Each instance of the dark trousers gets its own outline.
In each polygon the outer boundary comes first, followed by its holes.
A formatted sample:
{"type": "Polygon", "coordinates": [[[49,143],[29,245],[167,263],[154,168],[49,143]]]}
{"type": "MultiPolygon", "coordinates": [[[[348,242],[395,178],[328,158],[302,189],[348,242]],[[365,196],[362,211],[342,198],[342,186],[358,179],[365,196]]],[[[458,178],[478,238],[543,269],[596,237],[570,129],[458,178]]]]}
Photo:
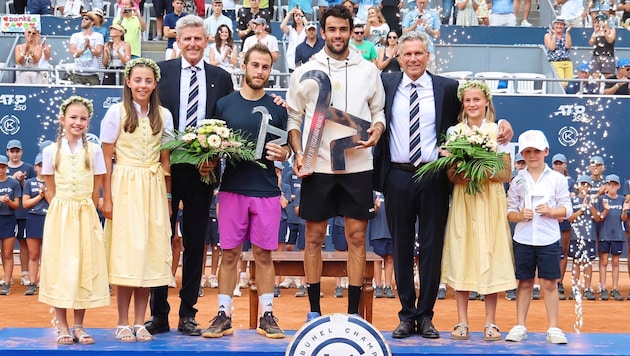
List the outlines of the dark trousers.
{"type": "MultiPolygon", "coordinates": [[[[216,185],[209,185],[202,182],[197,168],[189,164],[177,164],[171,166],[172,188],[172,206],[173,212],[171,223],[174,235],[175,224],[178,207],[180,200],[184,205],[182,221],[183,248],[184,246],[182,269],[182,286],[179,293],[181,300],[179,317],[195,317],[197,311],[194,307],[197,302],[199,285],[202,273],[203,255],[212,193],[216,185]]],[[[170,307],[167,300],[168,294],[168,286],[152,288],[150,305],[151,309],[151,315],[158,317],[168,317],[170,307]]]]}
{"type": "Polygon", "coordinates": [[[400,35],[401,34],[400,29],[400,22],[399,11],[396,5],[392,5],[386,6],[384,5],[381,11],[383,15],[386,20],[386,22],[390,28],[390,31],[394,31],[400,35]]]}
{"type": "Polygon", "coordinates": [[[426,318],[432,319],[434,306],[440,282],[442,254],[445,228],[448,212],[448,205],[449,183],[444,173],[431,177],[425,177],[419,183],[412,177],[414,173],[392,168],[387,177],[384,188],[387,220],[389,228],[393,238],[395,278],[402,308],[399,313],[399,320],[404,321],[421,321],[426,318]],[[416,294],[413,280],[414,246],[416,231],[416,218],[419,222],[418,235],[420,247],[419,263],[420,279],[420,297],[416,300],[416,294]]]}

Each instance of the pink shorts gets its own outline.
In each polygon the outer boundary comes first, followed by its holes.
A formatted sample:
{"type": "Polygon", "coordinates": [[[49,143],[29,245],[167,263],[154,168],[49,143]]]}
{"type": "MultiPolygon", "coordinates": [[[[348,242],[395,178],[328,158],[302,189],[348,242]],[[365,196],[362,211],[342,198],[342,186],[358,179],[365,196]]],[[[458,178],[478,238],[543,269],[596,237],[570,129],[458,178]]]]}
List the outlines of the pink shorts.
{"type": "Polygon", "coordinates": [[[281,216],[280,196],[264,198],[258,197],[250,197],[240,194],[225,192],[219,192],[218,195],[219,206],[218,213],[219,236],[221,247],[225,249],[232,249],[240,247],[248,238],[253,245],[265,250],[276,250],[278,246],[278,234],[281,216]]]}

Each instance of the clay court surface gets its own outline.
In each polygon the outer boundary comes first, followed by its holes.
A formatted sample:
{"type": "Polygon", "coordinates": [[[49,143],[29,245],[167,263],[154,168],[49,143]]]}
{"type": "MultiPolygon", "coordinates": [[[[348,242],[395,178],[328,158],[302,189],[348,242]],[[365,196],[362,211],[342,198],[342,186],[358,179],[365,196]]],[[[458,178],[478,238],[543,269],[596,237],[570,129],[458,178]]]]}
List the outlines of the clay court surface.
{"type": "MultiPolygon", "coordinates": [[[[24,296],[25,287],[14,283],[9,296],[0,296],[0,301],[3,311],[0,320],[0,327],[51,327],[52,316],[50,307],[39,302],[36,296],[24,296]]],[[[583,301],[583,323],[580,332],[593,333],[630,333],[630,326],[627,322],[630,312],[630,300],[618,301],[613,300],[605,301],[583,301]]],[[[282,289],[281,297],[274,300],[274,314],[278,317],[280,326],[287,330],[297,330],[303,324],[308,307],[308,298],[295,298],[296,289],[282,289]]],[[[380,331],[391,332],[398,324],[397,312],[401,309],[397,299],[383,299],[374,299],[373,323],[380,331]]],[[[437,300],[435,310],[434,323],[444,338],[448,336],[447,332],[457,323],[456,306],[453,291],[449,288],[446,300],[437,300]]],[[[115,292],[115,288],[111,306],[87,310],[85,327],[115,328],[117,319],[115,292]]],[[[205,295],[199,299],[197,306],[199,310],[196,319],[204,329],[217,312],[217,289],[205,288],[205,295]]],[[[322,301],[323,313],[346,312],[347,304],[347,291],[344,291],[344,298],[333,298],[334,278],[323,278],[322,289],[325,295],[322,301]]],[[[502,292],[499,296],[497,315],[497,322],[502,332],[506,332],[516,323],[516,305],[514,301],[506,301],[502,292]]],[[[543,299],[532,301],[526,326],[530,332],[544,332],[548,326],[543,299]]],[[[246,329],[248,324],[248,291],[243,290],[243,296],[234,298],[233,324],[237,329],[246,329]]],[[[566,332],[574,332],[576,301],[560,301],[560,327],[566,332]]],[[[484,303],[478,300],[469,303],[469,315],[471,331],[481,331],[483,327],[484,303]]],[[[170,324],[172,329],[177,327],[179,300],[177,289],[170,288],[169,299],[171,305],[170,324]]],[[[620,279],[620,289],[625,298],[630,288],[630,282],[624,262],[620,279]]],[[[15,267],[14,281],[19,281],[19,266],[15,267]]],[[[565,287],[570,287],[570,274],[565,275],[565,287]]],[[[597,287],[598,276],[596,272],[592,284],[597,287]]],[[[608,272],[609,290],[611,274],[608,272]]]]}

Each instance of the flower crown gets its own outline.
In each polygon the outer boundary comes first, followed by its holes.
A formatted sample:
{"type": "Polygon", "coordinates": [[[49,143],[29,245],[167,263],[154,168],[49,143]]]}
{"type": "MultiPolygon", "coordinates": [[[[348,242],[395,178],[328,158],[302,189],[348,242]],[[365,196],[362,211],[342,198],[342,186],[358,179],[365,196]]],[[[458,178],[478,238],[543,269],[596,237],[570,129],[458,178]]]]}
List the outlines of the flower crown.
{"type": "Polygon", "coordinates": [[[60,111],[59,115],[60,117],[65,115],[65,112],[68,106],[74,103],[80,103],[84,105],[88,109],[89,117],[91,118],[94,112],[92,100],[79,96],[75,95],[74,95],[72,96],[71,96],[67,99],[63,101],[60,107],[60,111]]]}
{"type": "Polygon", "coordinates": [[[156,62],[151,59],[147,58],[141,58],[143,57],[131,60],[126,64],[124,71],[124,78],[129,80],[131,71],[136,65],[143,64],[149,67],[154,71],[156,82],[159,82],[161,77],[161,72],[159,67],[156,62]]]}
{"type": "Polygon", "coordinates": [[[487,100],[491,100],[492,96],[491,92],[486,82],[481,80],[471,80],[463,82],[459,86],[457,92],[457,98],[461,101],[463,96],[463,92],[471,88],[476,88],[484,92],[485,96],[486,96],[487,100]]]}

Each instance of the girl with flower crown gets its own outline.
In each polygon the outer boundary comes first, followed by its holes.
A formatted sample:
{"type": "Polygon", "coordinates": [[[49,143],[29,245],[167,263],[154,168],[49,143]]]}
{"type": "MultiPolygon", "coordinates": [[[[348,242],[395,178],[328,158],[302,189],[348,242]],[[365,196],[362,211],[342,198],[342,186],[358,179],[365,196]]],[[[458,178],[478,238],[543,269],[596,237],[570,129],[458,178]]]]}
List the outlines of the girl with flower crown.
{"type": "MultiPolygon", "coordinates": [[[[451,339],[466,340],[470,337],[467,312],[469,291],[476,291],[485,296],[485,315],[484,340],[489,341],[501,340],[501,336],[495,320],[497,300],[497,292],[512,289],[516,287],[511,245],[511,237],[507,218],[507,208],[503,183],[510,180],[510,157],[505,154],[506,165],[504,169],[489,176],[490,178],[481,183],[481,189],[475,194],[466,194],[467,179],[461,174],[455,174],[455,167],[448,170],[448,176],[454,186],[446,230],[442,264],[442,280],[455,290],[458,314],[458,322],[451,334],[451,339]]],[[[479,131],[490,137],[495,143],[499,126],[495,122],[495,113],[489,88],[484,81],[474,80],[459,85],[458,97],[462,104],[458,120],[458,124],[448,129],[447,136],[460,132],[467,134],[479,131]]],[[[499,145],[498,152],[507,152],[507,146],[499,145]]]]}
{"type": "Polygon", "coordinates": [[[102,230],[96,209],[102,178],[106,171],[102,150],[98,145],[87,141],[86,134],[93,111],[92,101],[78,96],[72,96],[61,104],[59,118],[60,123],[56,143],[48,146],[43,150],[41,171],[46,183],[46,198],[50,203],[44,226],[42,252],[39,300],[54,307],[57,332],[57,344],[68,345],[76,341],[82,344],[91,344],[95,341],[83,328],[85,309],[107,306],[110,302],[105,251],[102,230]],[[66,309],[74,309],[74,325],[70,334],[66,309]]]}
{"type": "Polygon", "coordinates": [[[169,151],[160,148],[168,133],[173,131],[173,121],[171,113],[160,105],[157,89],[157,84],[160,79],[160,70],[154,60],[141,58],[128,61],[124,71],[123,102],[109,108],[101,123],[101,139],[107,170],[103,182],[103,214],[107,219],[105,223],[105,237],[108,251],[109,282],[117,287],[118,325],[115,333],[116,339],[122,342],[149,341],[153,338],[143,324],[151,287],[163,286],[170,283],[172,254],[170,240],[171,232],[169,204],[171,183],[169,151]],[[134,296],[134,306],[133,327],[130,327],[128,314],[132,296],[134,296]],[[115,151],[116,165],[111,162],[115,151]]]}

